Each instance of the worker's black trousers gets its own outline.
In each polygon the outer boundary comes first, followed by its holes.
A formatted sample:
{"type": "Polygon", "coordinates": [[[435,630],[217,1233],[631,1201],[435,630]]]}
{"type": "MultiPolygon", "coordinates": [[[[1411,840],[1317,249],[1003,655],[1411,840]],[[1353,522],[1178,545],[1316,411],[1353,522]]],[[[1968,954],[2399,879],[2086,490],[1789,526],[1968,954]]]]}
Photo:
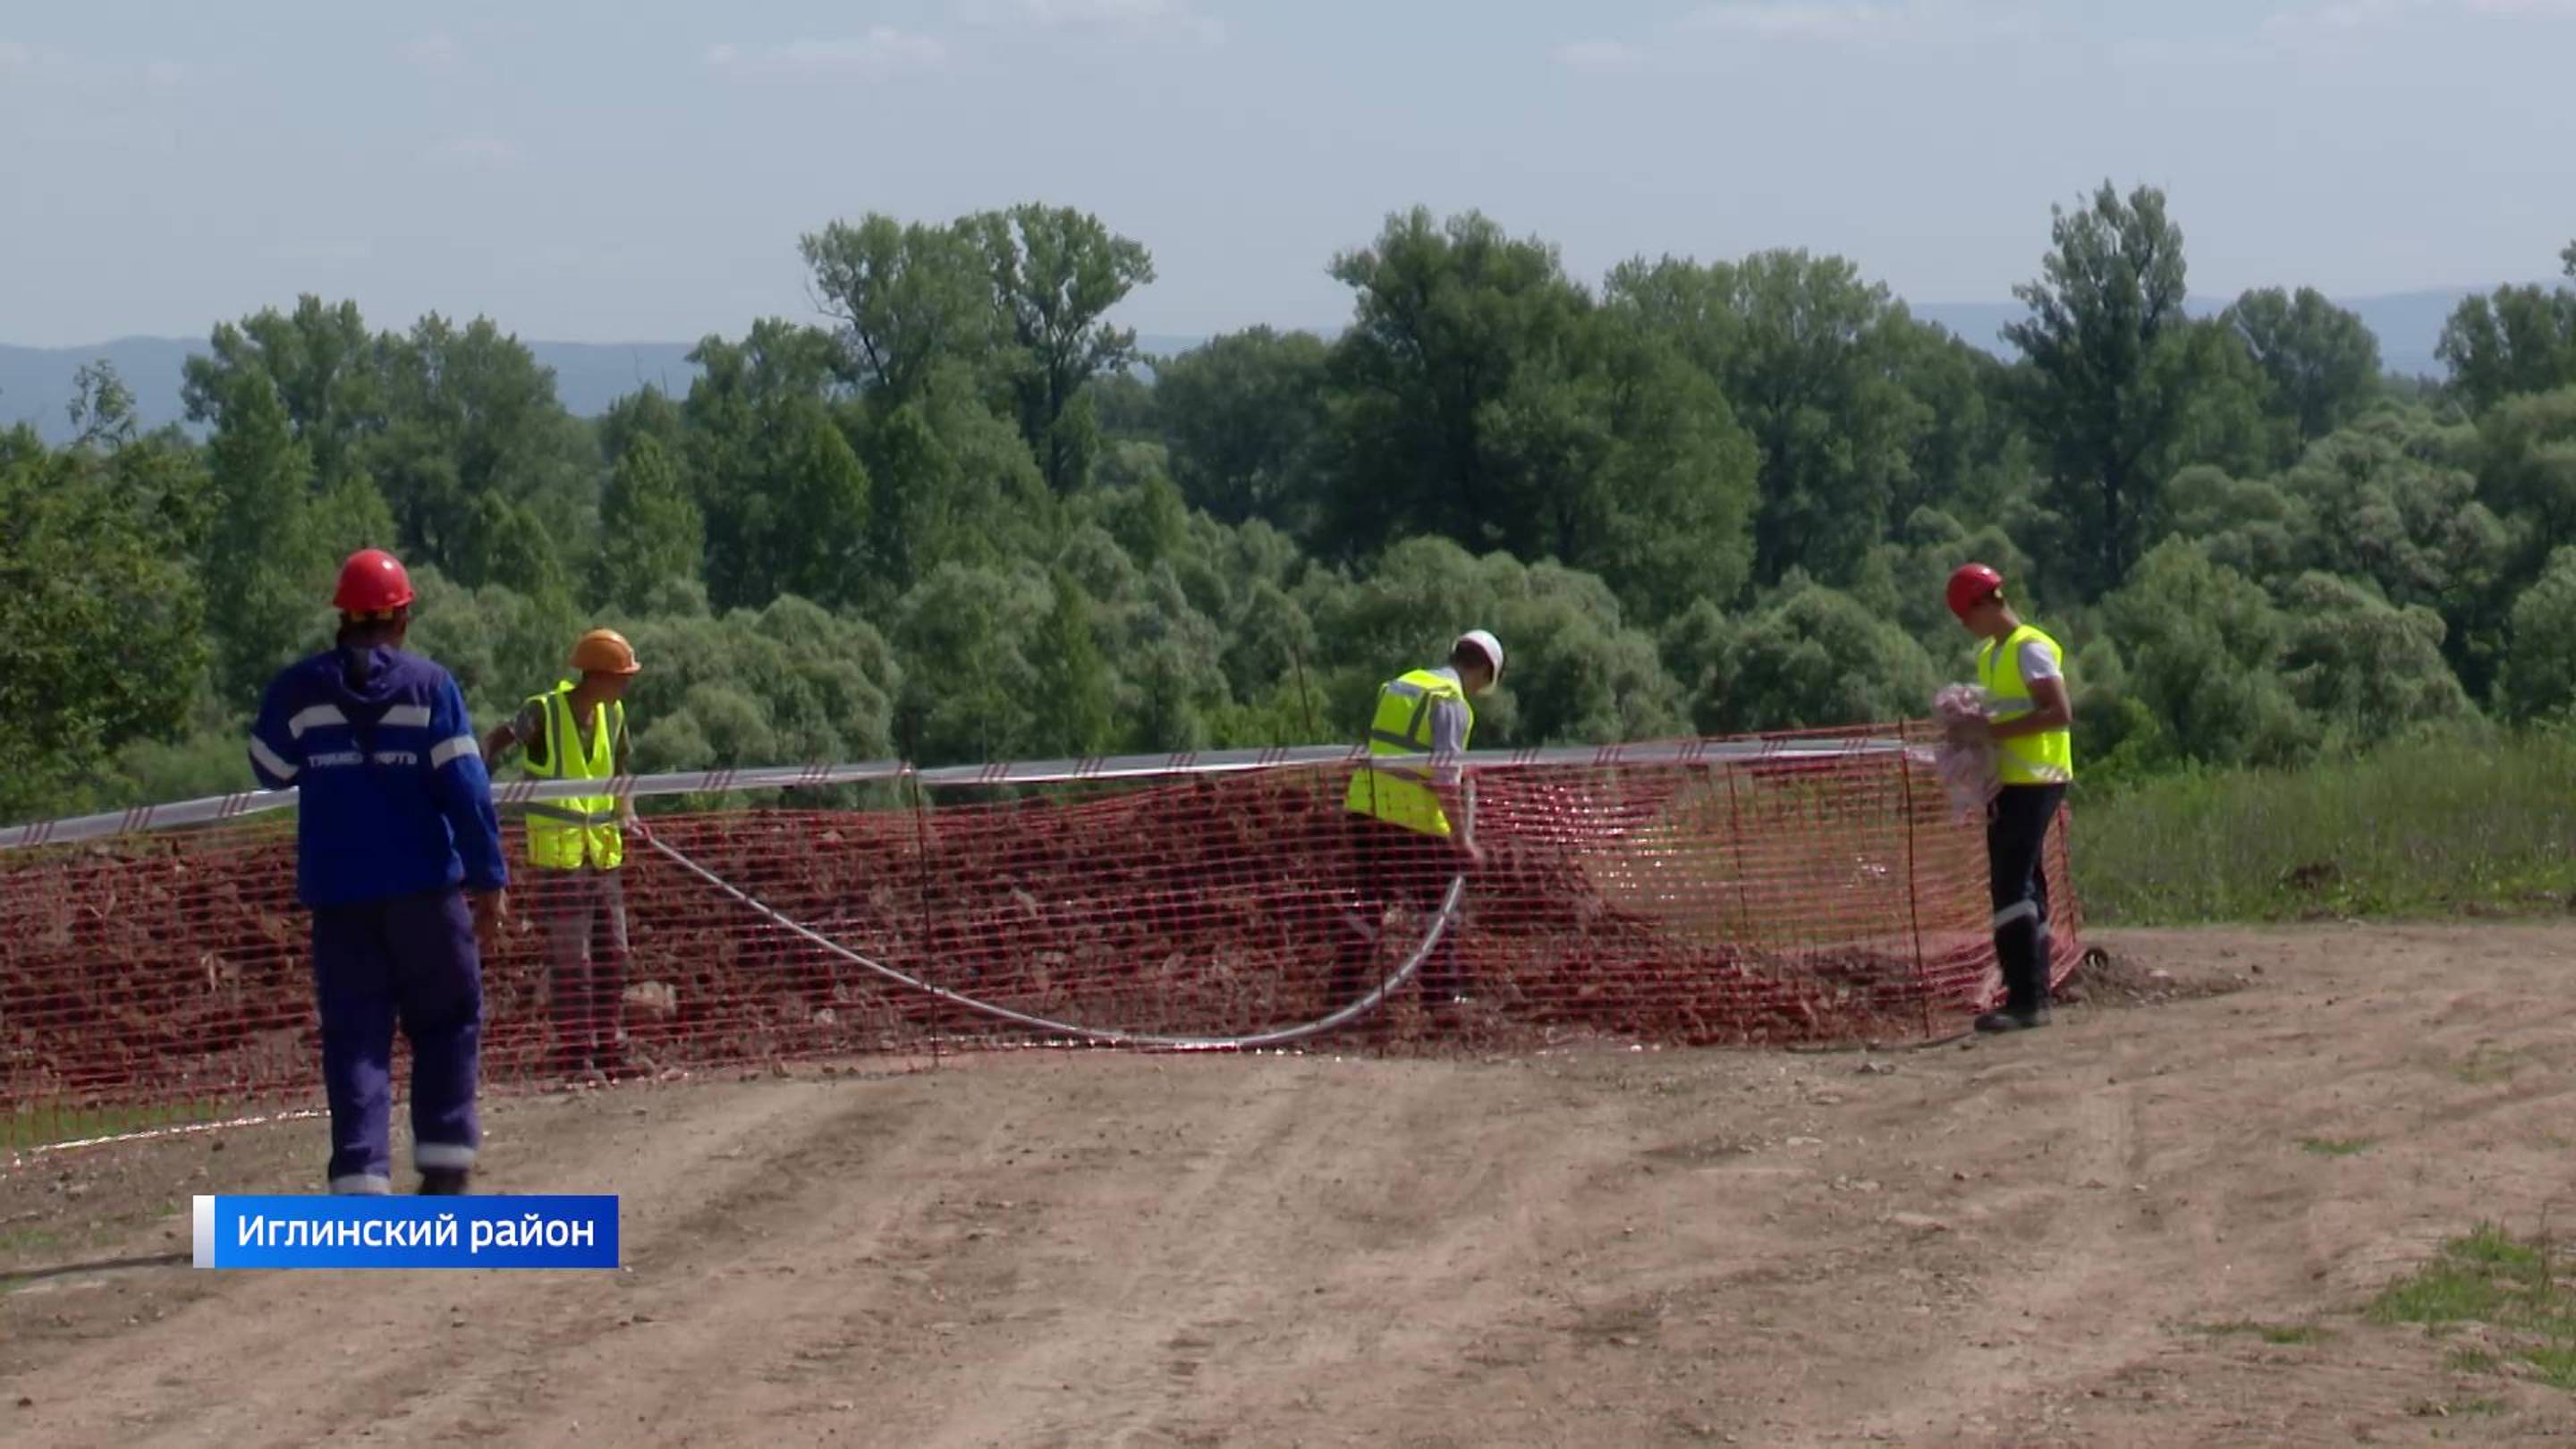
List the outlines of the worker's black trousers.
{"type": "Polygon", "coordinates": [[[2046,1004],[2049,961],[2048,892],[2043,863],[2046,838],[2066,791],[2064,785],[2007,785],[1999,789],[1988,814],[1987,841],[1993,908],[1993,940],[2007,995],[2005,1010],[2026,1015],[2046,1004]]]}
{"type": "MultiPolygon", "coordinates": [[[[1347,871],[1350,893],[1362,908],[1364,932],[1353,932],[1347,922],[1334,931],[1339,941],[1337,964],[1328,988],[1328,1009],[1337,1009],[1363,996],[1380,981],[1376,931],[1389,906],[1406,905],[1426,918],[1439,910],[1452,880],[1467,869],[1464,858],[1448,839],[1416,832],[1375,818],[1353,814],[1345,816],[1348,839],[1347,871]]],[[[1447,1003],[1468,988],[1457,943],[1459,932],[1454,920],[1440,935],[1419,970],[1419,984],[1425,1003],[1447,1003]]]]}

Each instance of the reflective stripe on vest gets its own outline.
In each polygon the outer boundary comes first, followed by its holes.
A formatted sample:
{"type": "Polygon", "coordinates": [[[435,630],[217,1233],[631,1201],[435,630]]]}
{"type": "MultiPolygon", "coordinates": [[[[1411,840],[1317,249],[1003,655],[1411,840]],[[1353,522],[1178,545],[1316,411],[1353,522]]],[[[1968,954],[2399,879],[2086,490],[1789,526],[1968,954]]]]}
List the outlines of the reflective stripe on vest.
{"type": "Polygon", "coordinates": [[[1381,687],[1368,738],[1370,762],[1355,772],[1346,796],[1346,810],[1436,837],[1449,837],[1454,831],[1437,794],[1429,785],[1432,752],[1431,711],[1436,702],[1455,702],[1466,714],[1458,746],[1463,751],[1473,727],[1473,709],[1458,682],[1430,670],[1415,670],[1381,687]]]}
{"type": "MultiPolygon", "coordinates": [[[[2045,642],[2062,663],[2063,655],[2053,638],[2025,623],[2003,639],[1982,645],[1978,658],[1979,681],[1994,701],[1991,718],[1999,724],[2030,714],[2038,707],[2018,664],[2021,646],[2028,642],[2045,642]]],[[[1997,762],[1999,782],[2009,785],[2062,784],[2073,780],[2071,731],[2061,728],[1998,741],[1997,762]]]]}
{"type": "MultiPolygon", "coordinates": [[[[546,869],[619,868],[623,859],[623,837],[617,821],[618,803],[611,795],[532,801],[525,806],[530,864],[546,869]]],[[[540,709],[545,731],[544,763],[539,764],[533,751],[523,754],[529,774],[537,779],[609,779],[615,773],[615,744],[624,727],[622,702],[611,702],[594,710],[590,748],[584,752],[571,705],[572,682],[566,680],[550,693],[534,697],[528,703],[540,709]]]]}

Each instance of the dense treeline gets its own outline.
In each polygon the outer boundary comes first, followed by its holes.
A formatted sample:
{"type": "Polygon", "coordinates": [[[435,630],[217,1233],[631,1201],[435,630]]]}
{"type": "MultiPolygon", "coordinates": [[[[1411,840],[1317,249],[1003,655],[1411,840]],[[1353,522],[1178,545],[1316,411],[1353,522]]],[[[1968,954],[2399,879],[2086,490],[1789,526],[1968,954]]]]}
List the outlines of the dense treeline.
{"type": "Polygon", "coordinates": [[[1147,249],[1076,210],[1026,206],[938,225],[871,216],[803,237],[821,321],[764,320],[701,344],[686,397],[640,391],[597,420],[569,416],[527,349],[483,320],[373,333],[353,305],[313,298],[218,327],[185,392],[206,439],[136,431],[129,396],[104,367],[84,374],[75,442],[50,450],[26,427],[0,436],[0,816],[237,789],[242,721],[272,669],[324,640],[333,564],[369,543],[399,550],[422,587],[415,643],[452,667],[486,718],[557,677],[568,640],[594,622],[625,629],[650,666],[631,698],[646,769],[893,755],[921,761],[1341,739],[1359,724],[1372,686],[1472,621],[1498,630],[1515,656],[1479,741],[1527,743],[1834,724],[1912,714],[1965,666],[1967,640],[1941,610],[1940,577],[1969,555],[1997,562],[2068,645],[2094,779],[2198,762],[2287,762],[2473,716],[2548,717],[2576,700],[2576,291],[2513,287],[2464,303],[2443,336],[2446,384],[2383,377],[2371,333],[2311,290],[2249,292],[2216,319],[2186,316],[2183,238],[2157,191],[2103,189],[2056,218],[2007,363],[1924,322],[1846,259],[1773,251],[1730,262],[1638,258],[1593,287],[1565,273],[1553,248],[1477,216],[1402,215],[1330,267],[1353,292],[1351,325],[1335,339],[1253,328],[1148,367],[1108,314],[1155,273],[1147,249]]]}

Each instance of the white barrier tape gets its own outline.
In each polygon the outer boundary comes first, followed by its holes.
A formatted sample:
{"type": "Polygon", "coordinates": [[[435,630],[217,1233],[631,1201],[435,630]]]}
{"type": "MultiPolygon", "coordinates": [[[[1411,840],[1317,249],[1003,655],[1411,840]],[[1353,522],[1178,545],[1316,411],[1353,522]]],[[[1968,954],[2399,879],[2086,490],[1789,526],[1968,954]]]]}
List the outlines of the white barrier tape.
{"type": "MultiPolygon", "coordinates": [[[[1855,738],[1839,741],[1739,739],[1673,741],[1438,754],[1406,758],[1409,765],[1454,763],[1466,771],[1495,772],[1526,768],[1590,769],[1714,764],[1823,763],[1862,757],[1905,755],[1909,748],[1900,737],[1855,738]]],[[[990,763],[916,770],[913,775],[924,788],[997,786],[1233,773],[1283,768],[1361,764],[1370,758],[1365,745],[1251,749],[1178,754],[990,763]]]]}
{"type": "MultiPolygon", "coordinates": [[[[495,806],[505,809],[535,801],[608,794],[624,796],[663,796],[742,789],[810,787],[891,781],[912,773],[900,760],[823,766],[784,766],[626,777],[608,783],[592,780],[514,780],[495,783],[492,792],[495,806]]],[[[233,820],[294,807],[299,791],[289,790],[247,793],[0,828],[0,851],[83,842],[233,820]]]]}
{"type": "Polygon", "coordinates": [[[866,956],[787,917],[658,838],[648,829],[640,830],[651,848],[773,923],[889,981],[973,1012],[1029,1028],[1106,1045],[1180,1051],[1246,1050],[1288,1044],[1331,1031],[1372,1011],[1413,977],[1445,932],[1453,928],[1465,888],[1465,877],[1454,875],[1425,935],[1400,968],[1364,996],[1323,1017],[1267,1032],[1227,1037],[1167,1035],[1083,1026],[1024,1013],[931,984],[866,956]]]}
{"type": "Polygon", "coordinates": [[[218,1120],[144,1128],[120,1133],[32,1145],[13,1152],[7,1165],[14,1170],[48,1154],[94,1147],[119,1145],[256,1126],[321,1118],[327,1113],[314,1109],[298,1109],[218,1120]]]}
{"type": "MultiPolygon", "coordinates": [[[[746,790],[815,788],[913,778],[924,788],[993,787],[1237,773],[1303,767],[1351,766],[1370,759],[1366,747],[1334,745],[976,764],[920,770],[902,761],[761,767],[619,777],[604,792],[626,799],[746,790]]],[[[1531,768],[1603,768],[1823,763],[1889,755],[1929,767],[1934,752],[1896,737],[1855,737],[1839,740],[1736,738],[1437,754],[1429,759],[1479,773],[1531,768]]],[[[293,788],[270,792],[247,792],[0,828],[0,851],[85,842],[234,820],[294,807],[299,793],[293,788]]],[[[601,781],[517,779],[494,784],[493,799],[501,807],[604,793],[601,781]]]]}

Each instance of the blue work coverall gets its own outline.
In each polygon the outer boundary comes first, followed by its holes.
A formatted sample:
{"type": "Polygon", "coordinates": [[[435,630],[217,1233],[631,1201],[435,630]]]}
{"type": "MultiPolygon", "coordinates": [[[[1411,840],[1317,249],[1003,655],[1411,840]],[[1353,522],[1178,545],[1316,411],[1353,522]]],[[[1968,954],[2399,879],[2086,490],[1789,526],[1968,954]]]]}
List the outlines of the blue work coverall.
{"type": "Polygon", "coordinates": [[[389,1126],[393,1032],[398,1021],[414,1055],[411,1110],[416,1168],[469,1169],[479,1141],[476,1102],[482,1002],[479,948],[465,890],[501,890],[508,878],[490,786],[460,689],[444,668],[418,656],[382,646],[335,648],[286,668],[270,685],[248,748],[254,774],[266,788],[298,787],[298,896],[312,910],[315,977],[333,1136],[328,1178],[334,1193],[390,1192],[389,1126]]]}

